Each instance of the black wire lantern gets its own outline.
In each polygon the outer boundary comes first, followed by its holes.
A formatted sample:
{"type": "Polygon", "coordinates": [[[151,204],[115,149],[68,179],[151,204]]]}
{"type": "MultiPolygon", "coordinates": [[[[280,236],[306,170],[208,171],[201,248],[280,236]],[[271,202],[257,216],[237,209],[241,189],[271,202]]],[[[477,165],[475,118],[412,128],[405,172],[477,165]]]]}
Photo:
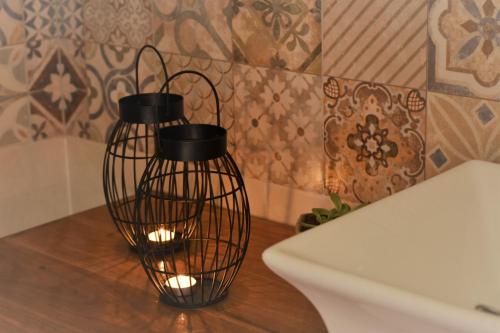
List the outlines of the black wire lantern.
{"type": "Polygon", "coordinates": [[[153,156],[156,150],[155,129],[174,124],[182,124],[187,123],[183,111],[183,97],[178,95],[163,93],[164,87],[157,93],[140,93],[138,68],[142,52],[148,48],[152,49],[160,59],[165,77],[168,79],[168,74],[161,54],[152,46],[146,45],[138,52],[135,65],[136,94],[124,97],[119,100],[119,119],[113,128],[106,147],[103,166],[103,185],[106,204],[115,225],[133,249],[136,244],[134,230],[134,214],[135,192],[147,163],[153,156]]]}
{"type": "Polygon", "coordinates": [[[209,305],[224,299],[241,266],[247,249],[250,232],[250,218],[249,205],[243,179],[232,157],[227,151],[227,132],[220,124],[220,113],[219,100],[215,87],[207,77],[195,71],[187,70],[175,74],[165,82],[166,88],[172,80],[181,75],[192,74],[201,76],[210,86],[214,94],[217,113],[217,125],[199,124],[176,125],[158,129],[159,145],[157,153],[149,162],[138,187],[136,197],[136,228],[138,254],[145,271],[160,294],[160,301],[173,306],[190,308],[209,305]]]}

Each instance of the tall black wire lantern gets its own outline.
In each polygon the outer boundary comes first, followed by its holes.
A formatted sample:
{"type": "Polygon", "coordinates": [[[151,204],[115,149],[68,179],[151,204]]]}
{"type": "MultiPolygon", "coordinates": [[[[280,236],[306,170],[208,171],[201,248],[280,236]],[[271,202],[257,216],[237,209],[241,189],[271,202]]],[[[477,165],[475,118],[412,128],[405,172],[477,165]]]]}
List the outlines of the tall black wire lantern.
{"type": "Polygon", "coordinates": [[[135,66],[136,94],[124,97],[119,100],[119,119],[113,128],[106,147],[103,166],[103,185],[106,203],[114,224],[133,249],[136,244],[133,225],[134,221],[134,214],[135,192],[147,163],[153,156],[156,150],[155,129],[170,125],[187,123],[183,111],[183,98],[179,95],[163,93],[164,87],[157,93],[140,93],[139,84],[139,63],[143,51],[148,48],[152,49],[160,59],[165,77],[168,79],[168,74],[161,54],[152,46],[146,45],[138,52],[135,66]]]}
{"type": "Polygon", "coordinates": [[[145,271],[160,294],[160,300],[167,304],[179,307],[198,307],[212,304],[221,300],[225,297],[242,264],[248,245],[250,230],[250,218],[249,205],[242,177],[232,157],[227,151],[227,132],[220,124],[220,113],[219,100],[215,87],[206,76],[197,72],[188,70],[175,73],[165,84],[181,75],[199,75],[209,84],[214,94],[217,113],[217,125],[199,124],[188,124],[171,126],[159,129],[159,145],[157,153],[149,162],[138,187],[136,197],[136,228],[138,253],[145,271]]]}

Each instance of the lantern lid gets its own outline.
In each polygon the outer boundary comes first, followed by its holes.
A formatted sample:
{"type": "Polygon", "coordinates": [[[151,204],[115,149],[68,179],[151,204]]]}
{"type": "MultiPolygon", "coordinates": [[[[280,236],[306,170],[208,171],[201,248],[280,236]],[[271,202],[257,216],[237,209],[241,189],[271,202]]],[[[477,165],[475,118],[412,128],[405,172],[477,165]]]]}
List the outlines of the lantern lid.
{"type": "Polygon", "coordinates": [[[151,124],[179,120],[184,117],[183,106],[183,99],[182,95],[161,93],[139,93],[141,94],[130,95],[119,99],[119,103],[120,119],[128,123],[151,124]]]}
{"type": "Polygon", "coordinates": [[[159,139],[160,143],[158,152],[160,157],[165,159],[179,161],[201,161],[213,159],[224,155],[227,151],[227,130],[222,127],[208,124],[188,124],[184,125],[175,125],[159,129],[159,139]]]}

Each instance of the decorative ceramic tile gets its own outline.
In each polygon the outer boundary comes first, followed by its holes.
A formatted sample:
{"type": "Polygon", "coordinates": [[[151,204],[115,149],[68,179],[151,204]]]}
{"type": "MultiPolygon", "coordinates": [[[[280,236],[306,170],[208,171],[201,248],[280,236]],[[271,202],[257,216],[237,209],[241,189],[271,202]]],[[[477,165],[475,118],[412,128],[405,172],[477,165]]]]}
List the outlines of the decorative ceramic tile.
{"type": "MultiPolygon", "coordinates": [[[[169,74],[170,75],[185,69],[190,69],[198,71],[207,76],[214,84],[220,101],[221,117],[221,122],[224,127],[229,130],[230,139],[232,139],[232,130],[234,121],[233,104],[234,87],[233,84],[233,64],[230,62],[184,56],[172,54],[163,54],[169,74]]],[[[187,118],[191,123],[201,123],[216,124],[216,110],[214,96],[210,87],[201,77],[194,75],[185,75],[173,81],[171,85],[171,92],[184,96],[184,111],[187,118]]],[[[158,82],[163,82],[164,78],[163,74],[160,74],[158,82]]],[[[155,67],[158,74],[162,71],[159,66],[155,67]]]]}
{"type": "Polygon", "coordinates": [[[28,83],[31,85],[35,79],[37,73],[44,65],[53,54],[58,52],[58,40],[54,39],[48,39],[34,40],[35,39],[26,42],[26,67],[28,83]]]}
{"type": "MultiPolygon", "coordinates": [[[[105,142],[111,132],[112,127],[118,118],[118,100],[122,97],[136,92],[135,83],[135,63],[137,50],[132,48],[126,47],[105,45],[87,42],[84,50],[86,61],[86,76],[88,80],[88,126],[90,126],[91,138],[96,141],[105,142]]],[[[144,59],[140,63],[140,92],[151,92],[159,90],[159,84],[155,79],[154,73],[150,70],[150,66],[154,68],[160,68],[159,60],[148,56],[152,53],[148,49],[144,54],[144,59]]]]}
{"type": "Polygon", "coordinates": [[[427,0],[404,0],[399,1],[385,0],[371,0],[349,1],[325,0],[323,6],[323,74],[352,79],[423,89],[426,85],[427,0]]]}
{"type": "Polygon", "coordinates": [[[64,127],[62,123],[57,119],[47,110],[37,102],[37,99],[32,96],[30,99],[30,111],[31,109],[30,119],[31,133],[32,139],[36,141],[54,137],[64,135],[64,127]]]}
{"type": "Polygon", "coordinates": [[[74,64],[75,59],[67,55],[61,48],[52,48],[51,50],[41,62],[38,62],[38,68],[32,72],[32,82],[30,88],[32,98],[32,102],[37,108],[39,112],[51,116],[53,121],[57,122],[61,126],[71,119],[82,103],[85,97],[86,91],[85,79],[82,77],[81,64],[77,65],[74,64]]]}
{"type": "Polygon", "coordinates": [[[235,4],[230,0],[219,0],[203,1],[181,0],[177,1],[165,0],[153,0],[153,7],[155,15],[155,34],[154,38],[157,46],[161,51],[174,53],[204,58],[208,58],[224,60],[232,60],[232,55],[231,34],[230,23],[232,8],[235,4]]]}
{"type": "Polygon", "coordinates": [[[500,103],[486,100],[430,93],[428,106],[427,125],[427,150],[426,179],[471,159],[480,159],[500,163],[500,103]]]}
{"type": "Polygon", "coordinates": [[[18,96],[0,97],[0,146],[2,145],[26,141],[29,139],[29,107],[27,95],[16,95],[18,96]]]}
{"type": "Polygon", "coordinates": [[[236,149],[236,160],[244,176],[304,190],[321,191],[323,187],[323,144],[321,98],[321,78],[318,76],[257,68],[236,64],[235,71],[236,149]]]}
{"type": "Polygon", "coordinates": [[[324,95],[324,109],[327,116],[324,125],[325,130],[326,176],[326,186],[331,191],[337,192],[349,201],[366,203],[375,201],[415,184],[424,179],[425,145],[425,100],[422,92],[415,90],[357,81],[337,79],[331,77],[326,79],[323,85],[324,95]]]}
{"type": "Polygon", "coordinates": [[[497,21],[500,17],[500,2],[489,0],[464,0],[460,1],[438,0],[432,0],[429,15],[429,32],[430,36],[429,49],[429,89],[433,91],[469,96],[475,96],[492,99],[500,99],[500,25],[497,21]]]}
{"type": "Polygon", "coordinates": [[[85,34],[93,41],[106,44],[128,46],[139,48],[147,42],[152,34],[152,18],[151,7],[149,1],[143,0],[89,0],[84,3],[83,13],[85,29],[85,34]]]}
{"type": "Polygon", "coordinates": [[[23,0],[12,0],[8,1],[0,1],[0,22],[2,22],[0,29],[0,46],[10,45],[19,43],[24,41],[25,38],[23,14],[23,0]]]}
{"type": "Polygon", "coordinates": [[[27,39],[31,41],[52,38],[61,38],[82,39],[83,31],[82,8],[82,0],[25,0],[24,6],[25,24],[27,39]]]}
{"type": "Polygon", "coordinates": [[[17,45],[0,48],[0,96],[9,96],[27,92],[26,74],[25,49],[24,45],[17,45]]]}
{"type": "Polygon", "coordinates": [[[236,62],[259,66],[286,69],[293,71],[320,74],[321,68],[321,9],[319,0],[238,0],[233,3],[233,17],[232,21],[233,37],[233,48],[234,58],[236,62]]]}

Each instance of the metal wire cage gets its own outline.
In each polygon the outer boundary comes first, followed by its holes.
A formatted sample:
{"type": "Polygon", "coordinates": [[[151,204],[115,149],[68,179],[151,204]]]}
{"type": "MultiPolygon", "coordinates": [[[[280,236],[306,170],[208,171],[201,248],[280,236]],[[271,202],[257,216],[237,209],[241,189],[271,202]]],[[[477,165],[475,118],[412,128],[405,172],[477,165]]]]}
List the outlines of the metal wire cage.
{"type": "Polygon", "coordinates": [[[160,300],[167,304],[179,307],[198,307],[212,304],[221,300],[225,297],[242,264],[247,249],[250,232],[250,218],[249,205],[242,177],[232,157],[227,151],[227,131],[220,126],[220,112],[218,96],[214,86],[203,74],[192,71],[182,71],[171,77],[173,80],[177,75],[190,74],[199,75],[208,82],[214,93],[217,110],[217,126],[205,124],[177,125],[159,129],[159,148],[157,153],[148,164],[138,187],[136,197],[136,228],[138,253],[142,264],[148,276],[160,294],[160,300]]]}
{"type": "Polygon", "coordinates": [[[136,246],[134,231],[134,214],[135,192],[147,163],[153,156],[156,150],[156,136],[155,129],[175,124],[182,124],[187,123],[183,111],[183,96],[163,92],[165,86],[157,93],[140,93],[139,84],[139,63],[143,51],[149,48],[153,50],[160,59],[166,79],[168,74],[161,54],[152,46],[146,45],[138,52],[136,60],[136,94],[124,97],[119,100],[119,119],[113,128],[106,147],[103,165],[103,186],[106,204],[115,225],[132,248],[136,246]]]}

